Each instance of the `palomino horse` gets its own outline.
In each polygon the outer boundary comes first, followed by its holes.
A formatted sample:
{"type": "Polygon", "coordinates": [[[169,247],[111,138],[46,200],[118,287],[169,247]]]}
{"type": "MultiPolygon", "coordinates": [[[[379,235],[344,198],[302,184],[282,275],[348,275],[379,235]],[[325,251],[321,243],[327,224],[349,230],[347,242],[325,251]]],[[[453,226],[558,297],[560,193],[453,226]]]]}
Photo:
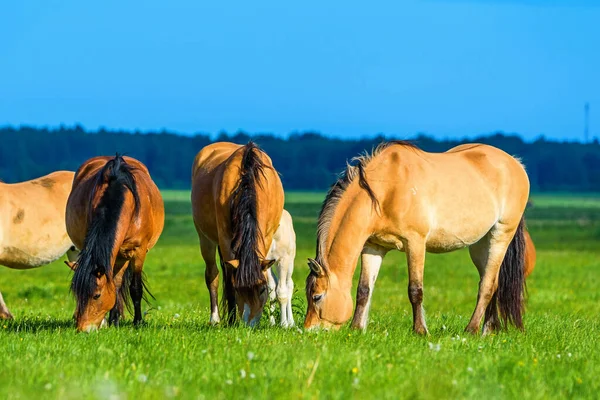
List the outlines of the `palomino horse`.
{"type": "Polygon", "coordinates": [[[110,310],[109,323],[117,325],[125,304],[133,299],[134,313],[134,324],[142,323],[141,301],[144,296],[145,285],[142,272],[147,252],[156,244],[164,225],[164,205],[160,192],[152,180],[146,167],[136,159],[118,156],[112,157],[95,157],[83,163],[76,173],[71,194],[68,199],[66,216],[67,232],[78,248],[82,249],[77,262],[71,265],[75,272],[70,287],[78,302],[75,314],[78,331],[89,331],[97,329],[103,321],[106,314],[110,310]]]}
{"type": "MultiPolygon", "coordinates": [[[[292,312],[292,299],[294,284],[292,279],[296,249],[296,236],[294,231],[292,218],[288,211],[284,209],[281,218],[279,226],[273,237],[273,240],[267,258],[269,260],[275,260],[274,265],[269,269],[268,274],[269,297],[271,301],[271,312],[273,312],[275,299],[279,302],[281,314],[280,323],[281,327],[291,327],[295,325],[292,312]],[[276,275],[272,274],[273,269],[276,271],[276,275]]],[[[274,325],[276,320],[272,317],[270,322],[274,325]]]]}
{"type": "Polygon", "coordinates": [[[361,256],[361,272],[352,327],[366,329],[368,312],[375,282],[384,256],[391,249],[406,251],[409,277],[408,292],[413,311],[413,331],[425,335],[427,331],[422,305],[423,295],[423,271],[426,252],[442,253],[469,247],[471,258],[481,275],[476,307],[466,330],[475,334],[485,313],[484,334],[511,323],[521,329],[524,295],[524,222],[523,215],[529,194],[529,181],[525,170],[519,161],[499,149],[487,145],[469,144],[458,146],[445,153],[427,153],[406,142],[382,143],[372,154],[356,158],[357,164],[347,168],[345,173],[332,187],[325,200],[319,217],[316,260],[308,259],[311,271],[306,283],[308,307],[305,323],[306,328],[317,326],[338,327],[352,316],[351,284],[357,260],[361,256]]]}
{"type": "MultiPolygon", "coordinates": [[[[74,173],[69,171],[58,171],[40,178],[24,182],[13,184],[0,183],[0,264],[14,269],[29,269],[37,267],[53,262],[67,253],[69,260],[76,260],[77,252],[67,233],[65,223],[65,212],[67,200],[71,189],[74,173]]],[[[0,292],[0,319],[11,319],[12,317],[0,292]]]]}
{"type": "Polygon", "coordinates": [[[283,187],[277,172],[272,165],[271,159],[252,142],[242,145],[224,142],[218,142],[205,147],[197,154],[192,169],[192,192],[191,196],[194,222],[199,237],[202,256],[206,264],[205,279],[209,291],[211,312],[210,323],[215,324],[220,322],[218,303],[219,274],[216,263],[215,252],[219,250],[224,281],[224,297],[229,324],[236,320],[235,310],[236,305],[245,322],[254,325],[260,318],[267,297],[267,280],[264,272],[274,262],[266,257],[281,218],[284,200],[283,187]]]}

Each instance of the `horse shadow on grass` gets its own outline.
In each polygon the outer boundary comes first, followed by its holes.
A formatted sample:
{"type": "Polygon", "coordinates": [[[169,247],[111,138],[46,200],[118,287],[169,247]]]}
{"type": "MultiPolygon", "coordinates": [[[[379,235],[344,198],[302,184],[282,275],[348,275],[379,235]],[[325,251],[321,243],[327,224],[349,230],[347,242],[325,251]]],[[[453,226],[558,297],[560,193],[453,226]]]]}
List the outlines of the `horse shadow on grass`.
{"type": "Polygon", "coordinates": [[[75,330],[75,325],[72,319],[62,319],[34,317],[23,317],[10,320],[0,321],[0,331],[7,333],[34,333],[67,330],[75,330]]]}

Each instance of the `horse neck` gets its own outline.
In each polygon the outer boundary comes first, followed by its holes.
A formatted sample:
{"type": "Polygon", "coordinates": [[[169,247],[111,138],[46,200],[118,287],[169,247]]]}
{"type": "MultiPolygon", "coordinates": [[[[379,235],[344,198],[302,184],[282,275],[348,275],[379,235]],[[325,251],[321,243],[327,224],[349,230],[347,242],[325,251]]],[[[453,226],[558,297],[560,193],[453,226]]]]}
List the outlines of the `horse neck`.
{"type": "Polygon", "coordinates": [[[329,229],[325,250],[325,258],[330,272],[335,274],[341,287],[350,289],[352,285],[352,279],[356,268],[357,262],[365,243],[370,235],[374,211],[368,195],[353,182],[348,188],[334,211],[329,229]]]}

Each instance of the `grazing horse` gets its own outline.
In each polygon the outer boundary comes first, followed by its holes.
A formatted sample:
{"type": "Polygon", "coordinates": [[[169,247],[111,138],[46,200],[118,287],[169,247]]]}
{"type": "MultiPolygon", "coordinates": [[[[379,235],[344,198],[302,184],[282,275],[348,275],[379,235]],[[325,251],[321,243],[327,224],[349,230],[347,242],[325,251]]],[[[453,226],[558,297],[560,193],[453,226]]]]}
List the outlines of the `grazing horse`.
{"type": "MultiPolygon", "coordinates": [[[[67,233],[65,223],[65,212],[67,200],[71,189],[74,173],[69,171],[58,171],[30,181],[12,184],[7,184],[0,181],[0,265],[15,269],[32,269],[53,262],[67,253],[68,260],[76,260],[77,252],[67,233]]],[[[8,309],[0,292],[0,319],[12,319],[12,315],[8,309]]]]}
{"type": "MultiPolygon", "coordinates": [[[[292,300],[294,285],[292,277],[293,273],[296,250],[296,236],[294,231],[292,218],[288,211],[284,209],[281,218],[279,226],[275,234],[268,254],[267,259],[275,261],[274,265],[269,269],[268,274],[269,297],[271,301],[271,312],[274,312],[274,303],[276,299],[279,303],[281,312],[280,325],[283,327],[291,327],[295,325],[292,312],[292,300]],[[276,272],[276,275],[272,274],[273,268],[276,272]]],[[[276,320],[272,317],[270,322],[273,326],[276,320]]]]}
{"type": "Polygon", "coordinates": [[[142,323],[141,302],[146,289],[142,272],[147,252],[156,244],[164,225],[164,205],[160,192],[152,180],[146,167],[136,159],[118,156],[112,157],[95,157],[82,164],[76,173],[72,190],[67,203],[66,221],[68,234],[78,248],[82,249],[77,262],[71,265],[74,271],[71,287],[77,301],[75,315],[78,332],[96,330],[102,323],[107,312],[110,311],[109,323],[117,325],[125,304],[129,305],[132,299],[134,308],[134,325],[142,323]]]}
{"type": "Polygon", "coordinates": [[[368,313],[374,286],[383,258],[388,251],[395,249],[406,252],[409,278],[408,293],[413,311],[413,331],[419,334],[427,334],[423,308],[423,272],[426,252],[441,253],[469,247],[470,255],[481,276],[476,307],[465,331],[477,333],[485,314],[483,332],[487,333],[510,323],[521,329],[524,297],[524,212],[529,194],[529,180],[524,168],[518,160],[494,147],[478,144],[461,145],[443,153],[428,153],[406,142],[396,141],[379,145],[371,155],[358,156],[328,192],[319,216],[316,260],[309,259],[310,273],[306,282],[308,306],[304,327],[339,327],[352,316],[351,286],[357,260],[361,255],[361,271],[352,328],[366,329],[368,313]]]}
{"type": "Polygon", "coordinates": [[[246,323],[253,325],[259,321],[267,298],[267,279],[264,273],[274,262],[266,257],[279,224],[283,210],[284,196],[282,184],[269,156],[250,141],[246,146],[223,142],[217,142],[205,147],[197,154],[192,169],[192,190],[191,197],[194,223],[199,237],[202,256],[206,264],[205,279],[210,294],[211,324],[220,323],[218,300],[219,272],[217,268],[215,253],[219,250],[224,283],[223,290],[228,322],[232,324],[236,320],[235,305],[246,323]]]}

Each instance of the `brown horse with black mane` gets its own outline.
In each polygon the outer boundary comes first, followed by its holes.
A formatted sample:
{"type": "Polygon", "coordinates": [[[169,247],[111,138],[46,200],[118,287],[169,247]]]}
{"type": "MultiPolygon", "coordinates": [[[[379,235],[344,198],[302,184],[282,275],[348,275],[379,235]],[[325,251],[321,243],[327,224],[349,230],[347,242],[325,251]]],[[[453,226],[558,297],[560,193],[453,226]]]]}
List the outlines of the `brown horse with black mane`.
{"type": "Polygon", "coordinates": [[[476,307],[466,331],[477,333],[485,314],[483,332],[488,333],[510,323],[522,329],[524,293],[525,241],[524,212],[529,196],[529,181],[524,168],[518,160],[494,147],[478,144],[464,144],[443,153],[427,153],[406,142],[397,141],[382,144],[370,155],[357,157],[353,166],[349,165],[345,173],[332,187],[325,200],[319,217],[316,260],[308,259],[311,270],[306,283],[308,306],[304,327],[338,327],[352,317],[351,286],[357,260],[361,256],[361,272],[352,327],[365,329],[374,286],[383,258],[388,251],[395,249],[406,252],[409,278],[408,292],[413,311],[413,328],[416,333],[427,334],[422,306],[423,296],[423,272],[426,252],[441,253],[468,247],[471,258],[481,275],[476,307]]]}
{"type": "Polygon", "coordinates": [[[152,180],[146,167],[136,159],[118,156],[112,157],[95,157],[85,162],[76,173],[71,194],[67,204],[66,220],[68,233],[76,246],[82,250],[76,263],[69,263],[75,272],[72,280],[71,289],[77,300],[76,316],[77,331],[90,331],[99,328],[104,320],[106,313],[110,310],[109,323],[117,325],[122,314],[124,304],[129,305],[132,299],[134,308],[134,324],[142,323],[141,302],[146,288],[143,277],[143,267],[147,252],[156,244],[164,225],[164,205],[160,192],[152,180]]]}
{"type": "Polygon", "coordinates": [[[220,322],[218,303],[219,272],[216,263],[216,250],[220,253],[224,282],[223,288],[228,322],[233,323],[236,318],[236,304],[244,321],[252,326],[260,320],[264,305],[268,297],[267,277],[264,273],[275,261],[266,259],[275,233],[279,225],[283,210],[284,198],[282,183],[268,155],[251,142],[245,145],[223,142],[219,142],[204,147],[197,155],[192,168],[192,203],[194,222],[200,240],[201,252],[206,264],[205,279],[209,291],[211,312],[210,323],[215,324],[220,322]]]}

